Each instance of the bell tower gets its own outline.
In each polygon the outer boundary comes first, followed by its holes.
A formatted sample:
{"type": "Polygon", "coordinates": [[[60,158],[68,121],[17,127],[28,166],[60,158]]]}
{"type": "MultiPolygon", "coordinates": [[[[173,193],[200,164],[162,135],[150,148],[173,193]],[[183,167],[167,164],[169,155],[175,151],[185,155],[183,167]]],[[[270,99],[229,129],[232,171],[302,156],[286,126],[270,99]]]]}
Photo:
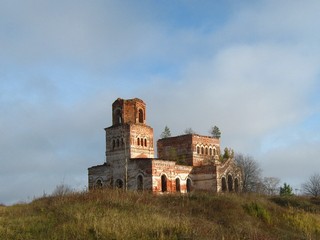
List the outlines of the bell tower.
{"type": "Polygon", "coordinates": [[[143,101],[137,98],[134,99],[126,100],[118,98],[112,105],[113,117],[113,126],[117,125],[126,124],[144,124],[146,123],[145,119],[146,105],[143,101]]]}
{"type": "Polygon", "coordinates": [[[121,161],[122,159],[143,158],[154,158],[153,135],[153,130],[150,126],[146,125],[146,105],[142,100],[137,98],[125,100],[125,99],[118,98],[112,105],[112,127],[105,128],[106,134],[106,161],[110,163],[115,163],[121,161]]]}

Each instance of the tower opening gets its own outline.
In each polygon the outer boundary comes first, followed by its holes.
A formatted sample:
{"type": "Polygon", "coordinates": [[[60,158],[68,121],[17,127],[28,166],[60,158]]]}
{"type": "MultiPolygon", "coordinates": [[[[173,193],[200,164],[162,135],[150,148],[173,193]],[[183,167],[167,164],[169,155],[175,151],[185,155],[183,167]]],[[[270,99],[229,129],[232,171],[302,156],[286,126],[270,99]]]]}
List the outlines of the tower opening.
{"type": "Polygon", "coordinates": [[[115,113],[115,124],[122,124],[122,113],[121,109],[117,109],[115,113]]]}
{"type": "Polygon", "coordinates": [[[144,117],[143,110],[141,109],[139,109],[139,123],[144,123],[144,117]]]}

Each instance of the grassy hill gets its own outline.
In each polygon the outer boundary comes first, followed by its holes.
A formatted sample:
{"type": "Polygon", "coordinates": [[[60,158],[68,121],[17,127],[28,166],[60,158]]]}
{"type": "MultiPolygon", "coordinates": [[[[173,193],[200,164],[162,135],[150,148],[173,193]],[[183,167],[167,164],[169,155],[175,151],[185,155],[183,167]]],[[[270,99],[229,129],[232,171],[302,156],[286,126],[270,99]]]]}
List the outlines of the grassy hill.
{"type": "Polygon", "coordinates": [[[187,195],[155,195],[148,193],[125,192],[113,190],[85,193],[76,193],[59,197],[44,197],[27,204],[19,204],[12,206],[0,206],[0,239],[150,239],[320,239],[320,200],[297,197],[282,198],[278,197],[267,197],[251,195],[237,195],[233,194],[217,195],[202,193],[187,195]]]}

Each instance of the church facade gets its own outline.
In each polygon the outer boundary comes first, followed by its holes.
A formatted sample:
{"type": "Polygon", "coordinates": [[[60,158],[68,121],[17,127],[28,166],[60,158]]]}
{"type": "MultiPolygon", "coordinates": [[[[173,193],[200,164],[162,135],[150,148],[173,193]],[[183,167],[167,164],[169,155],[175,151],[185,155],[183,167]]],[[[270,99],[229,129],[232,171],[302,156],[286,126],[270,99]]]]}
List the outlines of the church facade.
{"type": "Polygon", "coordinates": [[[128,190],[145,190],[157,193],[162,193],[167,192],[171,193],[176,192],[184,193],[196,191],[224,192],[241,191],[241,171],[235,164],[233,158],[220,160],[220,139],[196,134],[187,134],[178,136],[159,139],[157,142],[157,158],[155,158],[154,151],[154,139],[152,127],[148,126],[146,122],[146,104],[140,99],[136,98],[127,100],[118,98],[112,105],[112,126],[105,128],[106,140],[106,161],[102,164],[88,168],[88,179],[89,189],[100,188],[122,188],[128,190]]]}

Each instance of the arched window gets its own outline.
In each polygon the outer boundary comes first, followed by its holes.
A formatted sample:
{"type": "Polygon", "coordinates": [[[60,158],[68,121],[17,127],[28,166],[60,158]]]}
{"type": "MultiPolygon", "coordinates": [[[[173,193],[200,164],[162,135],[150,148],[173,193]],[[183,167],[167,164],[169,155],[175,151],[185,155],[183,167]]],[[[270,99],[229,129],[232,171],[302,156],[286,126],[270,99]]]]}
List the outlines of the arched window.
{"type": "Polygon", "coordinates": [[[180,179],[178,178],[177,177],[175,181],[176,185],[176,192],[180,192],[181,191],[180,188],[180,179]]]}
{"type": "Polygon", "coordinates": [[[205,151],[205,155],[208,155],[208,148],[206,146],[205,151]]]}
{"type": "Polygon", "coordinates": [[[100,189],[101,187],[102,189],[102,184],[103,186],[102,181],[103,180],[98,179],[96,182],[95,187],[100,189]]]}
{"type": "Polygon", "coordinates": [[[122,114],[121,109],[117,109],[115,113],[115,124],[122,124],[122,114]]]}
{"type": "Polygon", "coordinates": [[[214,147],[213,152],[214,157],[216,154],[216,149],[214,147]]]}
{"type": "Polygon", "coordinates": [[[212,148],[209,148],[209,155],[212,156],[212,148]]]}
{"type": "Polygon", "coordinates": [[[197,154],[200,154],[200,148],[201,147],[197,146],[197,154]]]}
{"type": "Polygon", "coordinates": [[[144,117],[143,110],[141,109],[139,109],[139,123],[144,123],[144,117]]]}
{"type": "Polygon", "coordinates": [[[204,154],[204,147],[201,147],[201,154],[204,154]]]}
{"type": "Polygon", "coordinates": [[[147,139],[144,139],[144,146],[147,147],[147,139]]]}
{"type": "Polygon", "coordinates": [[[117,139],[117,147],[121,146],[120,145],[119,139],[117,139]]]}
{"type": "Polygon", "coordinates": [[[140,138],[138,138],[137,141],[138,146],[140,146],[140,138]]]}
{"type": "Polygon", "coordinates": [[[228,188],[229,192],[233,191],[233,180],[231,175],[228,175],[228,188]]]}
{"type": "Polygon", "coordinates": [[[137,179],[137,189],[138,191],[142,191],[143,189],[143,176],[141,175],[139,175],[137,179]]]}
{"type": "Polygon", "coordinates": [[[187,193],[190,193],[191,191],[191,180],[188,178],[186,182],[186,187],[187,193]]]}
{"type": "Polygon", "coordinates": [[[225,177],[222,177],[221,181],[222,183],[222,190],[223,192],[227,191],[227,186],[225,177]]]}
{"type": "Polygon", "coordinates": [[[118,188],[123,188],[123,181],[121,179],[117,179],[115,183],[115,187],[118,188]]]}
{"type": "Polygon", "coordinates": [[[115,147],[115,143],[116,144],[115,140],[113,140],[113,146],[112,144],[114,150],[115,147]]]}
{"type": "Polygon", "coordinates": [[[162,192],[166,192],[167,190],[167,177],[164,175],[162,175],[161,178],[161,190],[162,192]]]}
{"type": "Polygon", "coordinates": [[[235,178],[234,183],[235,192],[238,192],[239,190],[239,183],[238,178],[235,178]]]}

